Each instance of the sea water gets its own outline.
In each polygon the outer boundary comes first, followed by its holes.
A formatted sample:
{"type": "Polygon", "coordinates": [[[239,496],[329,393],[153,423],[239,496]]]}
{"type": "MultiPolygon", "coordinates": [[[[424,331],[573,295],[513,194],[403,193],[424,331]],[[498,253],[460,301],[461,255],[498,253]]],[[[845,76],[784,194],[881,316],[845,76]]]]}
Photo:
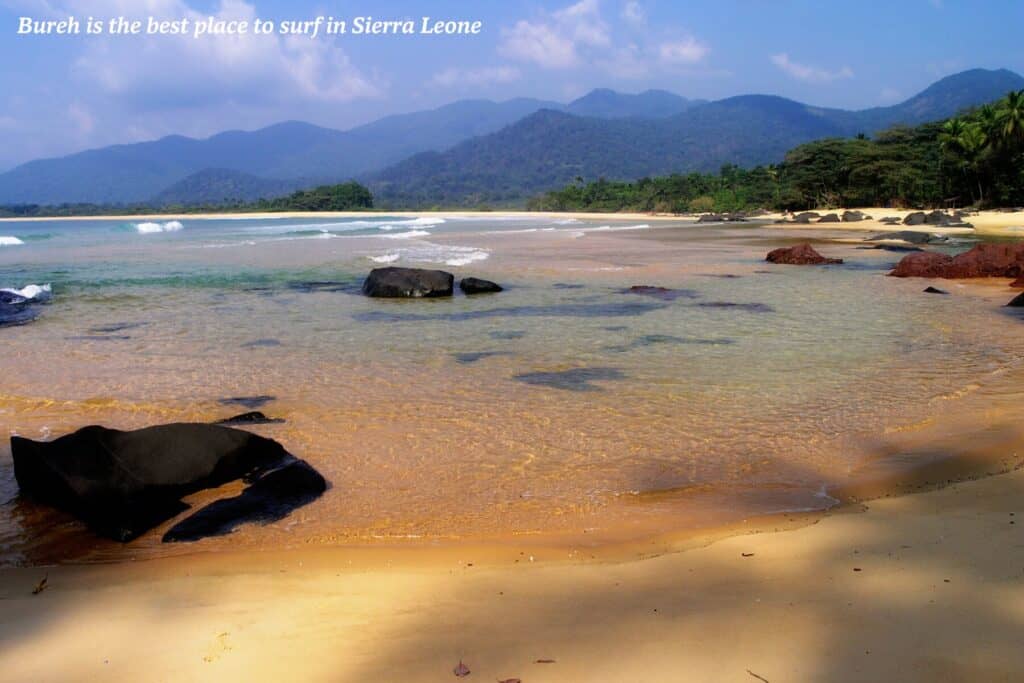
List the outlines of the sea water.
{"type": "Polygon", "coordinates": [[[1018,321],[1001,311],[999,295],[925,295],[923,283],[884,276],[899,255],[828,241],[817,248],[848,263],[824,268],[772,266],[762,262],[766,250],[793,240],[773,228],[510,216],[422,218],[370,214],[364,217],[7,222],[0,225],[0,289],[52,284],[52,300],[31,324],[0,328],[0,433],[47,440],[92,423],[125,429],[173,421],[210,422],[242,411],[230,399],[270,396],[259,409],[285,423],[253,428],[315,465],[332,484],[325,496],[280,522],[189,545],[159,543],[164,526],[126,546],[97,540],[74,519],[18,497],[7,441],[0,442],[0,563],[155,556],[201,549],[281,547],[298,543],[365,544],[546,537],[596,543],[729,522],[755,514],[825,508],[835,502],[827,493],[876,454],[878,439],[964,409],[998,383],[1003,404],[1020,403],[1005,381],[1016,374],[1024,348],[1018,321]],[[427,267],[496,280],[507,289],[500,294],[411,301],[368,299],[359,290],[369,269],[383,265],[427,267]],[[633,284],[666,287],[673,292],[630,293],[633,284]]]}

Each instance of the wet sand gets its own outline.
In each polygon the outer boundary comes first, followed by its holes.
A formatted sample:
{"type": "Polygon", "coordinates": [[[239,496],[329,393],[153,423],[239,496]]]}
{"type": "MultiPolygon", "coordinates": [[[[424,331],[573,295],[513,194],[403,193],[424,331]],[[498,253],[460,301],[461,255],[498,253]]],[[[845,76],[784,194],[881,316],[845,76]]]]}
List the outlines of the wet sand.
{"type": "Polygon", "coordinates": [[[450,681],[460,659],[472,671],[468,680],[579,681],[1014,681],[1024,676],[1024,651],[1019,647],[1024,615],[1024,470],[933,491],[844,507],[812,525],[798,518],[680,552],[620,561],[589,560],[571,552],[464,547],[456,554],[406,549],[369,557],[357,550],[321,548],[284,553],[212,554],[115,565],[0,570],[0,677],[11,681],[165,680],[450,681]],[[48,587],[36,596],[31,591],[45,575],[48,587]]]}

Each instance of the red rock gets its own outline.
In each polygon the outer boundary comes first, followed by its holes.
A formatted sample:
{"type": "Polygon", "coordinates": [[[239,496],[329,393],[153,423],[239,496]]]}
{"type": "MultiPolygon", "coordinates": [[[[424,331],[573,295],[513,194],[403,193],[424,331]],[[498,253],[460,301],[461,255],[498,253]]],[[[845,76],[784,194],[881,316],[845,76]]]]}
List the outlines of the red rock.
{"type": "Polygon", "coordinates": [[[769,262],[779,264],[803,265],[842,264],[842,259],[826,258],[819,253],[808,243],[803,243],[792,247],[776,249],[770,252],[765,259],[769,262]]]}
{"type": "Polygon", "coordinates": [[[1024,288],[1024,274],[1023,274],[1015,280],[1011,284],[1010,282],[1010,287],[1017,288],[1024,288]]]}
{"type": "Polygon", "coordinates": [[[980,244],[968,251],[954,257],[928,252],[910,254],[900,261],[890,275],[897,277],[935,277],[953,279],[995,277],[1021,278],[1021,282],[1015,286],[1024,286],[1024,246],[1024,242],[1008,244],[980,244]]]}

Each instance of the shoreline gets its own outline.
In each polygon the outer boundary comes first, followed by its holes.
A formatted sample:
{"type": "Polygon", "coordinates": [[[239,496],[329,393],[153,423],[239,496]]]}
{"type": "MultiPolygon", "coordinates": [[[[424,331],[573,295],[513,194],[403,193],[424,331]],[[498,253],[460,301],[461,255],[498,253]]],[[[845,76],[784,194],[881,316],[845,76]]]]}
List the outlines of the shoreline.
{"type": "Polygon", "coordinates": [[[357,552],[336,548],[194,555],[119,564],[0,569],[0,662],[12,680],[89,680],[113,677],[140,680],[271,677],[310,680],[443,680],[462,659],[478,680],[674,681],[682,670],[699,680],[746,680],[748,670],[768,680],[1012,680],[1024,667],[1016,636],[1022,622],[1022,527],[1016,523],[1024,469],[922,493],[845,506],[822,516],[708,540],[684,551],[599,562],[573,553],[532,557],[519,548],[490,559],[476,548],[448,558],[426,551],[393,553],[384,563],[368,562],[357,552]],[[36,596],[31,591],[45,575],[48,587],[36,596]]]}

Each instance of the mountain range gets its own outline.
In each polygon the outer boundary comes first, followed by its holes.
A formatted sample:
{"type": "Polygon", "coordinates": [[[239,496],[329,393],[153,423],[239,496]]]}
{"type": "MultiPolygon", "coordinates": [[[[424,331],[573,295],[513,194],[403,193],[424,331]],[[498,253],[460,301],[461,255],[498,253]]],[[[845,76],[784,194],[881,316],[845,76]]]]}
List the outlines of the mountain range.
{"type": "Polygon", "coordinates": [[[462,100],[435,109],[386,117],[344,132],[300,122],[285,122],[251,132],[229,131],[201,140],[172,135],[155,141],[106,147],[57,158],[31,161],[0,175],[0,204],[112,203],[197,204],[275,196],[308,186],[356,178],[368,184],[383,203],[394,205],[512,203],[580,177],[624,179],[675,172],[716,170],[726,162],[746,166],[779,161],[789,148],[814,139],[874,132],[896,124],[913,124],[942,119],[1024,87],[1024,78],[1010,71],[974,69],[944,78],[913,97],[894,106],[852,111],[817,107],[770,95],[745,95],[712,102],[692,100],[659,89],[628,95],[601,88],[567,104],[526,98],[504,101],[462,100]]]}

